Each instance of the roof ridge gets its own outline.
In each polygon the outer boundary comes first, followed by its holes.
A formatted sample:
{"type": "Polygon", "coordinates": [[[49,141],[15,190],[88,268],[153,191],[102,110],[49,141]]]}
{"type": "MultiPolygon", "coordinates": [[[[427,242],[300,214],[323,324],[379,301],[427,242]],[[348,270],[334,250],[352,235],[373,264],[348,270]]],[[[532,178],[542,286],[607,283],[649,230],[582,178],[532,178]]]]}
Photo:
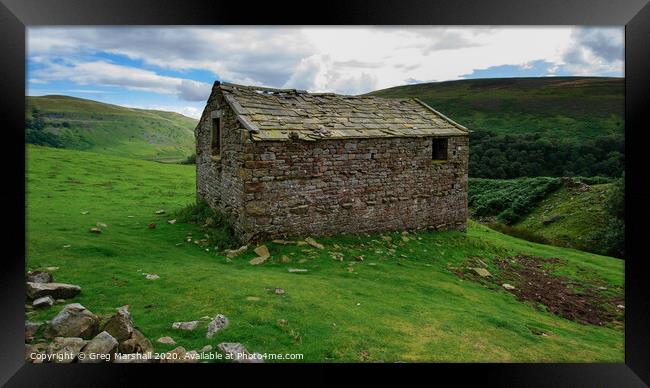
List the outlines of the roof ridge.
{"type": "Polygon", "coordinates": [[[253,90],[256,91],[282,92],[287,93],[295,93],[299,94],[304,93],[309,93],[305,90],[289,88],[287,89],[277,88],[266,87],[260,86],[246,85],[236,84],[228,82],[220,82],[220,86],[233,87],[233,88],[253,90]]]}
{"type": "Polygon", "coordinates": [[[469,132],[473,132],[470,130],[466,127],[456,122],[450,118],[435,109],[416,97],[412,97],[413,101],[414,100],[429,110],[433,112],[451,124],[464,131],[469,132]]]}

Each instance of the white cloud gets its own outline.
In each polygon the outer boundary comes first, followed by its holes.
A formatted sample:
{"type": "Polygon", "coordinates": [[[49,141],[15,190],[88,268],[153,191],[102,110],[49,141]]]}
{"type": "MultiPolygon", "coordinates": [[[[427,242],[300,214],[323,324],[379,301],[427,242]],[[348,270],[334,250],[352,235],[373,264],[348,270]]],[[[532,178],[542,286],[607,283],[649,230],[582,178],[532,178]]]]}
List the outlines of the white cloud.
{"type": "Polygon", "coordinates": [[[175,77],[161,76],[152,71],[133,67],[118,65],[103,61],[92,61],[66,64],[50,63],[44,68],[34,72],[34,76],[41,81],[66,80],[81,85],[91,85],[124,87],[129,90],[135,90],[166,94],[175,94],[184,100],[197,101],[207,99],[212,85],[175,77]]]}
{"type": "Polygon", "coordinates": [[[207,71],[216,79],[238,83],[276,87],[294,87],[308,90],[355,94],[421,80],[453,80],[479,69],[486,69],[507,64],[521,66],[538,60],[553,64],[550,68],[580,74],[622,74],[622,59],[617,59],[623,47],[623,28],[587,29],[572,27],[439,27],[189,27],[72,27],[68,28],[32,27],[28,28],[28,52],[30,61],[45,67],[42,72],[30,75],[38,81],[67,80],[83,85],[104,85],[176,95],[181,99],[196,101],[206,99],[211,84],[183,78],[182,74],[195,70],[207,71]],[[97,57],[98,53],[117,54],[130,59],[127,64],[116,64],[97,57]],[[159,74],[165,70],[174,70],[182,75],[173,77],[159,74]]]}

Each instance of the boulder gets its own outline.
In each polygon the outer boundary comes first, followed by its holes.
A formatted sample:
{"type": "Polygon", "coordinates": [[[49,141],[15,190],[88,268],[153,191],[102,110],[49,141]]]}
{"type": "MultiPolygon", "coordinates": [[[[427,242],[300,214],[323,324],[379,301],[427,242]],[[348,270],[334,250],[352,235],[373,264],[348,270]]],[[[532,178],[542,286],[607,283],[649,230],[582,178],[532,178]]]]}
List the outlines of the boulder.
{"type": "Polygon", "coordinates": [[[477,274],[482,277],[487,277],[491,276],[491,273],[487,270],[483,268],[477,267],[473,267],[475,268],[469,268],[472,270],[477,274]]]}
{"type": "Polygon", "coordinates": [[[38,283],[49,283],[53,282],[53,278],[51,274],[47,272],[43,271],[31,271],[27,273],[26,280],[27,282],[38,283]]]}
{"type": "Polygon", "coordinates": [[[257,265],[262,264],[267,261],[268,257],[269,258],[268,256],[264,257],[260,256],[261,257],[257,257],[250,260],[249,263],[252,265],[257,265]]]}
{"type": "Polygon", "coordinates": [[[47,344],[43,343],[38,343],[33,345],[25,344],[25,362],[32,363],[42,363],[46,355],[47,344]]]}
{"type": "Polygon", "coordinates": [[[270,253],[268,249],[265,245],[262,245],[255,248],[254,251],[258,256],[266,258],[270,257],[270,253]]]}
{"type": "Polygon", "coordinates": [[[32,339],[38,330],[43,324],[42,322],[38,322],[26,321],[25,324],[25,335],[26,339],[32,339]]]}
{"type": "Polygon", "coordinates": [[[248,249],[248,245],[245,245],[235,250],[226,250],[226,254],[228,258],[233,258],[239,255],[244,252],[248,249]]]}
{"type": "Polygon", "coordinates": [[[65,337],[78,337],[86,339],[93,337],[97,331],[100,320],[97,316],[78,303],[66,305],[50,322],[45,333],[46,338],[65,337]]]}
{"type": "Polygon", "coordinates": [[[51,358],[51,363],[70,363],[77,359],[77,357],[82,348],[87,345],[88,341],[81,338],[73,337],[56,337],[48,346],[47,351],[51,358]]]}
{"type": "Polygon", "coordinates": [[[197,327],[198,323],[198,321],[191,321],[187,322],[175,322],[172,324],[172,328],[182,330],[192,331],[193,330],[197,327]]]}
{"type": "Polygon", "coordinates": [[[150,354],[154,352],[154,348],[150,340],[145,337],[140,331],[134,328],[130,339],[125,340],[119,344],[118,348],[121,353],[135,353],[150,354]]]}
{"type": "Polygon", "coordinates": [[[104,327],[104,331],[108,332],[112,337],[119,341],[123,341],[129,339],[134,329],[133,326],[133,322],[130,314],[128,310],[128,304],[117,309],[117,313],[110,318],[104,327]]]}
{"type": "Polygon", "coordinates": [[[321,244],[315,241],[313,238],[310,237],[303,240],[311,246],[320,249],[324,249],[324,246],[321,244]]]}
{"type": "Polygon", "coordinates": [[[164,344],[173,345],[177,344],[176,343],[171,337],[167,336],[166,336],[158,339],[157,342],[164,344]]]}
{"type": "Polygon", "coordinates": [[[79,361],[83,363],[92,363],[109,362],[113,360],[118,347],[118,341],[107,332],[106,331],[102,331],[89,342],[83,349],[84,358],[80,357],[79,361]]]}
{"type": "Polygon", "coordinates": [[[208,338],[212,338],[216,332],[229,326],[229,322],[228,318],[221,314],[219,314],[208,324],[208,328],[206,336],[208,338]]]}
{"type": "Polygon", "coordinates": [[[258,352],[253,354],[249,353],[243,345],[239,343],[221,343],[216,347],[226,355],[226,359],[238,363],[263,363],[263,360],[258,352]]]}
{"type": "Polygon", "coordinates": [[[41,308],[50,307],[55,303],[54,299],[50,296],[44,296],[33,301],[33,307],[36,308],[41,308]]]}
{"type": "Polygon", "coordinates": [[[193,363],[198,362],[198,354],[194,355],[197,352],[191,352],[193,353],[187,352],[185,348],[180,346],[168,352],[160,359],[160,363],[193,363]]]}
{"type": "Polygon", "coordinates": [[[77,295],[81,290],[80,286],[61,283],[42,283],[26,282],[26,292],[29,299],[37,299],[48,295],[55,299],[68,299],[77,295]]]}

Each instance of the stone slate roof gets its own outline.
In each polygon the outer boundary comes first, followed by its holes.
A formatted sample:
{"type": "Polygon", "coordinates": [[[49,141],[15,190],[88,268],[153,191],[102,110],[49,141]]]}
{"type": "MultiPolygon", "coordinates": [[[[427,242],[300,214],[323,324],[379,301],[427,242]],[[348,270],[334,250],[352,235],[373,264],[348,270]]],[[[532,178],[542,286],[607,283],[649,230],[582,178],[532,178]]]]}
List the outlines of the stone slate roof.
{"type": "Polygon", "coordinates": [[[416,98],[400,99],[386,99],[369,96],[350,96],[327,93],[309,93],[305,91],[293,89],[274,89],[239,85],[227,83],[214,84],[220,89],[228,103],[236,113],[239,121],[250,131],[253,140],[262,141],[268,140],[281,141],[293,138],[304,140],[394,137],[464,136],[468,134],[468,129],[453,121],[416,98]]]}

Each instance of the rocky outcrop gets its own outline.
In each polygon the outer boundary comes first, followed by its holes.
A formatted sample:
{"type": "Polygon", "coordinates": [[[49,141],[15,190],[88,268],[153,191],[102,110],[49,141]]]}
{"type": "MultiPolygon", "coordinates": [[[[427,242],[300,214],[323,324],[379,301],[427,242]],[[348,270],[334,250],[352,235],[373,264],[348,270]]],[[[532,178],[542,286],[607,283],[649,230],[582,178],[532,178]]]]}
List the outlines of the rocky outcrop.
{"type": "Polygon", "coordinates": [[[47,352],[50,358],[50,362],[55,363],[71,363],[77,360],[79,354],[82,348],[83,348],[87,345],[88,341],[81,338],[73,337],[69,338],[61,337],[57,337],[48,345],[47,352]]]}
{"type": "Polygon", "coordinates": [[[28,298],[34,300],[46,296],[50,296],[54,299],[69,299],[79,294],[81,290],[80,286],[62,283],[44,283],[26,282],[26,293],[28,298]]]}
{"type": "Polygon", "coordinates": [[[229,326],[229,322],[228,318],[221,314],[219,314],[208,324],[208,328],[206,336],[208,338],[212,338],[216,332],[229,326]]]}
{"type": "Polygon", "coordinates": [[[123,306],[117,309],[117,313],[110,318],[103,329],[120,342],[131,338],[134,328],[132,319],[130,314],[128,310],[128,306],[123,306]]]}
{"type": "Polygon", "coordinates": [[[226,355],[226,359],[236,363],[263,363],[263,358],[259,353],[255,353],[251,354],[247,350],[242,344],[238,343],[221,343],[216,347],[226,355]]]}
{"type": "Polygon", "coordinates": [[[79,356],[79,362],[86,363],[93,363],[108,362],[113,360],[119,344],[117,340],[106,331],[102,331],[89,342],[83,349],[83,357],[79,356]]]}
{"type": "Polygon", "coordinates": [[[38,283],[49,283],[53,282],[53,277],[50,273],[43,271],[29,271],[26,276],[26,280],[27,282],[38,283]]]}
{"type": "Polygon", "coordinates": [[[81,304],[75,303],[66,305],[50,322],[45,333],[46,338],[65,337],[78,337],[86,339],[92,338],[96,334],[100,320],[98,316],[89,311],[81,304]]]}

